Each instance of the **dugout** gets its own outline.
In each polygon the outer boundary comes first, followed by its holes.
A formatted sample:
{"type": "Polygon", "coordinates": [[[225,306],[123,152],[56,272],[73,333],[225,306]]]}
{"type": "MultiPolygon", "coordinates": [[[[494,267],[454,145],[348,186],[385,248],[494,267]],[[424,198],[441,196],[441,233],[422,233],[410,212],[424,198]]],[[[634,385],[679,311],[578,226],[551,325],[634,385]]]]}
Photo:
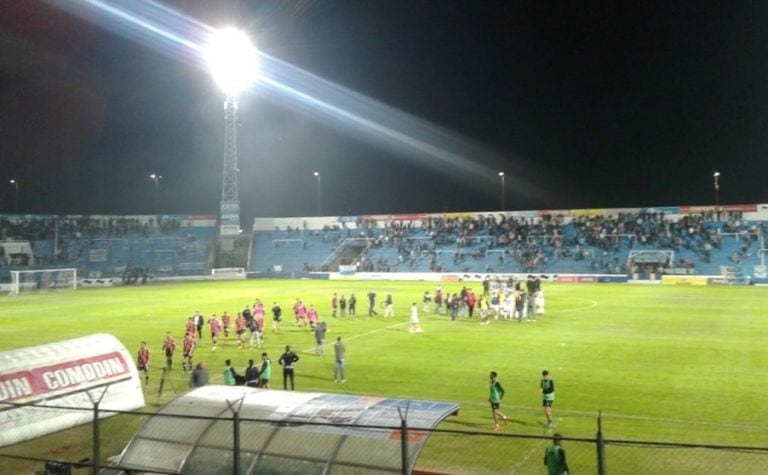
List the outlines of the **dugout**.
{"type": "Polygon", "coordinates": [[[429,435],[425,429],[432,429],[448,416],[458,414],[459,405],[451,403],[339,394],[269,390],[232,386],[206,386],[192,391],[170,402],[148,419],[124,449],[117,465],[124,469],[146,472],[159,471],[190,474],[232,474],[234,468],[235,426],[232,408],[239,409],[240,474],[305,474],[402,473],[401,413],[408,427],[407,448],[409,472],[415,466],[415,462],[429,435]]]}

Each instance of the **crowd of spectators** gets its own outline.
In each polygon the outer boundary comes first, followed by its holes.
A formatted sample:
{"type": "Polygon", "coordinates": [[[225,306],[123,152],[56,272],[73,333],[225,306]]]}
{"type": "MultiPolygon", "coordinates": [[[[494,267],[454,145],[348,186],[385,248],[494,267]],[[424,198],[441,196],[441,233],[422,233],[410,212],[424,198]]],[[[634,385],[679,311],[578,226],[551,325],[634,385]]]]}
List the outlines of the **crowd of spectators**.
{"type": "Polygon", "coordinates": [[[128,217],[57,216],[34,216],[17,219],[0,216],[0,240],[42,240],[53,239],[56,235],[69,237],[86,238],[100,237],[115,238],[125,237],[130,234],[134,234],[148,237],[154,234],[163,234],[175,232],[180,228],[181,222],[177,219],[168,217],[158,218],[150,217],[145,220],[128,217]]]}
{"type": "Polygon", "coordinates": [[[89,248],[93,247],[96,239],[117,239],[131,237],[142,239],[173,234],[181,228],[181,220],[170,217],[150,217],[146,218],[105,216],[101,217],[83,216],[51,216],[34,216],[14,217],[0,216],[0,241],[28,241],[33,250],[34,260],[30,265],[70,264],[82,258],[89,248]],[[55,245],[51,244],[44,249],[40,249],[44,242],[53,243],[55,239],[55,245]]]}
{"type": "Polygon", "coordinates": [[[483,261],[486,271],[492,271],[491,265],[519,272],[545,271],[548,264],[561,261],[587,262],[592,272],[620,274],[634,270],[628,267],[627,256],[629,250],[669,250],[684,255],[675,262],[659,263],[660,267],[681,267],[692,269],[697,261],[711,263],[713,254],[722,250],[724,239],[738,240],[740,249],[730,252],[728,259],[736,265],[752,255],[760,234],[765,231],[765,223],[750,223],[745,221],[741,212],[706,213],[690,214],[674,219],[662,212],[641,211],[611,215],[588,215],[571,217],[544,214],[538,217],[522,218],[489,215],[474,217],[428,217],[420,221],[395,221],[378,228],[374,222],[363,221],[355,232],[326,230],[319,234],[336,248],[348,237],[367,237],[370,246],[357,262],[358,270],[384,272],[395,270],[411,270],[426,262],[430,271],[477,269],[477,261],[483,261]],[[395,256],[379,253],[378,249],[394,249],[395,256]]]}

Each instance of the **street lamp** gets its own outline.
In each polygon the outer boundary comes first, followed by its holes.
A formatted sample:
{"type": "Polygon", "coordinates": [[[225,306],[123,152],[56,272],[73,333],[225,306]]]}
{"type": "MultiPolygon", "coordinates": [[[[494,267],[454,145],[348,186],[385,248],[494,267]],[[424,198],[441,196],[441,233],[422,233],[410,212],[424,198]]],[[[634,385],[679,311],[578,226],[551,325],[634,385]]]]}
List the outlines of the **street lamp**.
{"type": "Polygon", "coordinates": [[[12,179],[8,182],[15,187],[15,212],[18,213],[19,211],[19,183],[16,179],[12,179]]]}
{"type": "Polygon", "coordinates": [[[720,209],[719,200],[719,193],[720,187],[719,182],[720,172],[716,171],[713,174],[714,185],[715,197],[715,210],[719,220],[720,209]]]}
{"type": "Polygon", "coordinates": [[[500,178],[501,186],[501,210],[505,212],[505,173],[503,172],[499,172],[498,174],[500,178]]]}
{"type": "Polygon", "coordinates": [[[240,216],[238,184],[237,146],[236,139],[238,96],[258,80],[258,59],[257,50],[245,33],[233,28],[226,28],[213,33],[204,52],[211,73],[216,83],[224,93],[225,129],[222,181],[222,194],[220,206],[220,234],[225,235],[237,235],[240,231],[240,216]]]}
{"type": "Polygon", "coordinates": [[[149,175],[150,179],[154,182],[155,202],[155,214],[159,214],[159,183],[162,178],[162,175],[153,173],[149,175]]]}
{"type": "Polygon", "coordinates": [[[318,216],[322,216],[322,193],[321,180],[321,176],[319,172],[316,171],[312,174],[315,176],[317,183],[317,195],[318,209],[317,214],[318,216]]]}

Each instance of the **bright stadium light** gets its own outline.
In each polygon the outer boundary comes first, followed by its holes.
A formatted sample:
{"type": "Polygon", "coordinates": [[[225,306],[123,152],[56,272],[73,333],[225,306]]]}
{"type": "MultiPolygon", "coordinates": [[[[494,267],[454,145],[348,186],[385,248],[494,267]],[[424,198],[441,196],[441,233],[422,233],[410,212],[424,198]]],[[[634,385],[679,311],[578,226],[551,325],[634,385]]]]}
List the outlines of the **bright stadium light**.
{"type": "Polygon", "coordinates": [[[159,214],[159,199],[160,185],[160,181],[164,176],[157,174],[153,173],[148,176],[154,183],[155,207],[155,214],[159,214]]]}
{"type": "Polygon", "coordinates": [[[245,33],[234,28],[226,28],[213,33],[204,51],[207,63],[215,82],[228,97],[235,97],[257,81],[259,76],[258,57],[256,48],[245,33]]]}
{"type": "Polygon", "coordinates": [[[204,55],[215,82],[225,95],[224,107],[225,121],[224,155],[222,181],[222,196],[220,206],[220,236],[232,236],[240,234],[240,213],[238,187],[237,142],[237,120],[238,96],[256,82],[259,76],[258,54],[256,48],[245,33],[233,28],[226,28],[212,33],[204,50],[204,55]]]}

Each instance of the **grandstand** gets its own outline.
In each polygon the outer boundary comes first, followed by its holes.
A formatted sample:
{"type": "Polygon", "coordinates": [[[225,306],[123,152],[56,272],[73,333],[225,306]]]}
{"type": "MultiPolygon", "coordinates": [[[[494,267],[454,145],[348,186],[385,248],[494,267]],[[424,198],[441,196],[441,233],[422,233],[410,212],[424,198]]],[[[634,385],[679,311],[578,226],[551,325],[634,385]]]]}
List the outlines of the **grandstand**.
{"type": "Polygon", "coordinates": [[[0,277],[6,280],[11,271],[49,269],[66,267],[77,269],[79,277],[86,279],[120,278],[127,282],[129,276],[139,274],[160,277],[201,275],[208,274],[211,266],[211,256],[215,239],[215,218],[205,216],[53,216],[49,215],[31,216],[8,215],[0,217],[0,277]]]}
{"type": "Polygon", "coordinates": [[[712,207],[669,207],[649,209],[625,209],[455,213],[308,218],[255,218],[252,232],[241,237],[243,251],[225,253],[217,241],[215,217],[208,216],[0,216],[0,277],[6,281],[11,271],[73,267],[83,279],[121,279],[129,282],[133,274],[152,279],[210,275],[212,267],[245,267],[250,277],[303,277],[318,273],[449,273],[552,274],[622,276],[627,280],[657,280],[663,275],[706,276],[730,283],[746,283],[765,278],[765,234],[768,215],[765,205],[722,206],[719,213],[712,207]]]}
{"type": "Polygon", "coordinates": [[[658,209],[576,210],[529,212],[438,214],[346,217],[308,220],[284,218],[256,219],[254,223],[252,259],[248,269],[254,275],[295,277],[313,272],[335,272],[339,271],[417,273],[524,273],[575,274],[625,276],[630,279],[658,279],[662,274],[720,276],[732,282],[744,283],[755,273],[760,276],[764,258],[765,216],[758,212],[758,205],[725,207],[719,214],[711,207],[669,207],[658,209]]]}

